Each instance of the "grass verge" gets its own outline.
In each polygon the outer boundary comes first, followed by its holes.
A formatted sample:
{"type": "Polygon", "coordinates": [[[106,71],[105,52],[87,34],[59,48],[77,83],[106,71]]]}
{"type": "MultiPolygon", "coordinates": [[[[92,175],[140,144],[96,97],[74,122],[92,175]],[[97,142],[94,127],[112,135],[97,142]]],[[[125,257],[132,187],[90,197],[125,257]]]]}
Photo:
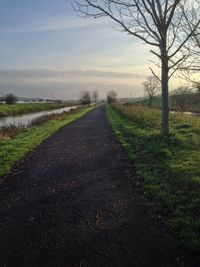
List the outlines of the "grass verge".
{"type": "MultiPolygon", "coordinates": [[[[200,103],[198,100],[199,97],[194,94],[192,96],[191,94],[189,99],[189,96],[184,106],[184,112],[189,112],[200,113],[200,103]]],[[[151,107],[155,107],[160,108],[162,107],[162,98],[159,96],[154,96],[152,100],[151,107]]],[[[179,105],[175,104],[173,100],[173,95],[169,97],[170,106],[171,110],[180,110],[181,108],[180,104],[184,101],[178,100],[179,105]]],[[[133,104],[144,106],[149,106],[149,99],[143,99],[141,100],[137,101],[133,104]]],[[[181,97],[180,95],[179,97],[181,97]]]]}
{"type": "Polygon", "coordinates": [[[68,124],[81,117],[96,107],[94,106],[86,108],[82,108],[75,110],[63,115],[58,116],[54,119],[46,122],[44,124],[31,127],[25,129],[21,129],[17,134],[11,135],[7,138],[3,138],[0,141],[0,177],[1,177],[11,170],[12,167],[22,158],[29,152],[41,143],[47,138],[62,127],[68,124]]]}
{"type": "MultiPolygon", "coordinates": [[[[153,107],[160,107],[161,109],[162,104],[161,97],[153,97],[151,105],[153,107]]],[[[138,105],[149,106],[149,99],[144,99],[140,100],[134,103],[138,105]]]]}
{"type": "Polygon", "coordinates": [[[128,154],[134,165],[136,178],[150,197],[155,203],[166,222],[177,235],[179,239],[187,250],[197,256],[200,251],[200,178],[200,117],[189,116],[178,114],[171,114],[170,121],[171,129],[171,133],[167,138],[162,138],[159,133],[160,123],[160,111],[143,107],[116,104],[112,106],[107,106],[107,115],[112,126],[118,138],[128,154]]]}
{"type": "Polygon", "coordinates": [[[49,110],[56,109],[72,105],[72,103],[61,103],[63,104],[57,103],[18,103],[16,104],[11,105],[5,104],[0,104],[0,117],[2,117],[12,115],[19,115],[23,114],[36,112],[49,110]]]}

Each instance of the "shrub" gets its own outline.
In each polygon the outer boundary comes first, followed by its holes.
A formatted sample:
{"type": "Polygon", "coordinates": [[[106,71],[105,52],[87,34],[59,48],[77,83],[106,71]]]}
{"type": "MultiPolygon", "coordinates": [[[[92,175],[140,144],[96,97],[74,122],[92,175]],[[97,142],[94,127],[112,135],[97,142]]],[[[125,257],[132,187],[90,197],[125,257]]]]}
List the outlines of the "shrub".
{"type": "Polygon", "coordinates": [[[11,105],[16,103],[17,101],[17,97],[13,94],[7,94],[5,98],[5,100],[6,104],[10,104],[11,105]]]}

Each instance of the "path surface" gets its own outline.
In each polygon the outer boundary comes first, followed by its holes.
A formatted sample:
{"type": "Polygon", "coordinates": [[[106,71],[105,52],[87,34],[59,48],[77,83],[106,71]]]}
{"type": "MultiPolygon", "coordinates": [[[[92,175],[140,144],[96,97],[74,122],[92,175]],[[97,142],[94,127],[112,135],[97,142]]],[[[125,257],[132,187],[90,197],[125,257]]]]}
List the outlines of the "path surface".
{"type": "Polygon", "coordinates": [[[111,129],[106,119],[104,108],[98,108],[70,125],[63,128],[42,144],[17,167],[0,188],[0,266],[8,267],[26,266],[24,267],[39,266],[88,267],[132,267],[183,266],[176,261],[180,254],[171,237],[163,229],[159,221],[150,209],[143,198],[130,182],[131,172],[131,167],[126,155],[122,150],[111,129]]]}

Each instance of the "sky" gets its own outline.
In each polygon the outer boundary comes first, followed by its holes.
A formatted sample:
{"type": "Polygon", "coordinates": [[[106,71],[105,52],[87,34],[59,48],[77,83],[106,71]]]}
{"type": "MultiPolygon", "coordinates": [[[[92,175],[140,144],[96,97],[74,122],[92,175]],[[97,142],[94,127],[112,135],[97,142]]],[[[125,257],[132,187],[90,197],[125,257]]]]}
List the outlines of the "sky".
{"type": "Polygon", "coordinates": [[[144,96],[142,84],[146,77],[150,75],[149,66],[153,66],[151,62],[152,58],[149,52],[150,48],[139,40],[131,36],[116,30],[117,26],[105,18],[97,19],[86,19],[80,18],[76,12],[72,8],[70,0],[0,0],[0,96],[10,92],[23,97],[39,97],[61,99],[79,99],[81,90],[98,90],[100,97],[104,98],[108,90],[115,90],[119,97],[135,97],[144,96]]]}

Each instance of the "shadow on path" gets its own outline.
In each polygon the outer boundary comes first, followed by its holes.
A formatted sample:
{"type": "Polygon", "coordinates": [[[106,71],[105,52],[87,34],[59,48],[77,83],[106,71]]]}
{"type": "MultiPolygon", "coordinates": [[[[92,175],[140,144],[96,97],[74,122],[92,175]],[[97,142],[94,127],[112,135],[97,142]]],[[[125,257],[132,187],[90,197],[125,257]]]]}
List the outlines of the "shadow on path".
{"type": "Polygon", "coordinates": [[[5,267],[12,266],[49,266],[78,267],[137,267],[150,266],[154,267],[161,266],[183,266],[179,260],[179,251],[170,235],[165,232],[162,225],[146,204],[144,199],[130,183],[131,167],[129,162],[106,119],[105,109],[101,106],[80,119],[62,129],[43,143],[32,153],[14,170],[0,190],[0,265],[5,267]]]}

